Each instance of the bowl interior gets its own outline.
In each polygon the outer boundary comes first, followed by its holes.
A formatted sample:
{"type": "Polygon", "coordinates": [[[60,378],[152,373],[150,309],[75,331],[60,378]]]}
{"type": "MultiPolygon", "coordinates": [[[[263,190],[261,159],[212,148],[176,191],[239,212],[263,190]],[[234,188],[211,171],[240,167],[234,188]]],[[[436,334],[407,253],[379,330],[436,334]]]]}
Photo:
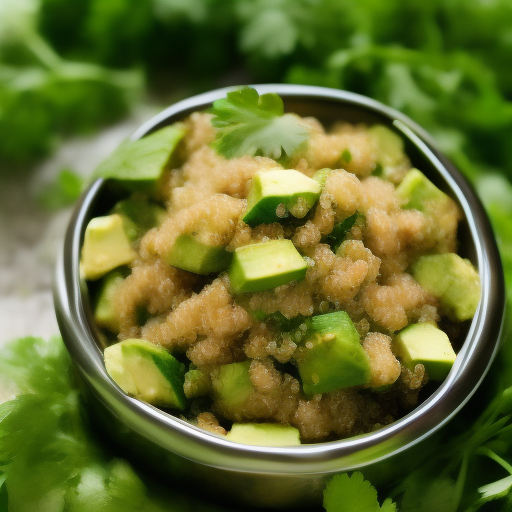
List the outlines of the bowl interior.
{"type": "MultiPolygon", "coordinates": [[[[294,447],[272,448],[237,445],[198,429],[164,412],[125,396],[112,382],[106,373],[102,359],[103,343],[92,318],[88,287],[80,282],[78,261],[85,228],[90,218],[104,214],[120,198],[118,190],[101,180],[92,185],[77,207],[67,234],[63,256],[57,273],[56,308],[63,336],[74,361],[90,386],[104,403],[131,428],[167,449],[200,463],[238,470],[259,472],[314,473],[352,469],[390,456],[432,434],[448,421],[467,401],[481,382],[496,352],[504,309],[503,277],[499,257],[491,228],[484,211],[474,193],[460,174],[435,148],[429,136],[419,127],[403,115],[367,98],[346,92],[306,86],[269,85],[256,87],[260,93],[277,91],[283,99],[286,111],[316,117],[327,127],[335,121],[343,120],[355,123],[384,124],[402,136],[406,145],[406,151],[414,166],[419,168],[440,188],[456,201],[465,214],[459,228],[460,254],[472,261],[479,271],[482,283],[482,300],[473,320],[465,323],[457,360],[448,378],[415,410],[392,424],[373,433],[345,440],[294,447]]],[[[204,94],[173,105],[141,127],[132,138],[138,138],[165,125],[181,120],[194,111],[207,109],[213,100],[225,96],[226,89],[204,94]]]]}

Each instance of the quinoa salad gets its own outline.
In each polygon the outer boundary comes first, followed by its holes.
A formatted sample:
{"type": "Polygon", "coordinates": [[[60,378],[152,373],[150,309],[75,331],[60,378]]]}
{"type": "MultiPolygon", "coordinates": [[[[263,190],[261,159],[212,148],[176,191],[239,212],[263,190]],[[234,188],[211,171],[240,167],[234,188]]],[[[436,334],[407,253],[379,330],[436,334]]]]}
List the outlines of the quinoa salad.
{"type": "Polygon", "coordinates": [[[479,276],[470,262],[457,255],[457,229],[462,216],[459,206],[410,163],[400,136],[385,125],[352,125],[342,119],[327,127],[314,118],[281,113],[273,118],[296,135],[296,146],[288,150],[284,141],[278,153],[254,144],[242,152],[227,151],[222,136],[238,140],[222,120],[222,106],[253,89],[243,88],[208,112],[195,112],[183,121],[123,146],[102,165],[105,176],[126,192],[110,211],[88,222],[80,261],[82,277],[87,281],[98,334],[105,346],[105,362],[108,373],[127,394],[157,406],[209,432],[241,443],[279,445],[333,441],[373,431],[389,424],[411,411],[447,377],[480,297],[479,276]],[[120,167],[128,161],[132,167],[159,168],[153,175],[131,177],[120,167]],[[151,164],[145,160],[150,143],[154,158],[151,164]]]}

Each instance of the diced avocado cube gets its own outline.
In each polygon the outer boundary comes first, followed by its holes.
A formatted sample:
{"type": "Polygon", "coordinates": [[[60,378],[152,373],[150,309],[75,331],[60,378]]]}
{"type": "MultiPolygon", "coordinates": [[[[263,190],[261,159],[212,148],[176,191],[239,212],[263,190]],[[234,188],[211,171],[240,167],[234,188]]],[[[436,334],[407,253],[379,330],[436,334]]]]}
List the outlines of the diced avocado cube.
{"type": "Polygon", "coordinates": [[[113,301],[116,293],[122,283],[129,273],[128,269],[117,269],[110,272],[102,278],[99,289],[94,310],[94,318],[98,326],[107,329],[113,333],[119,333],[119,320],[115,312],[113,301]]]}
{"type": "Polygon", "coordinates": [[[210,392],[211,388],[211,382],[210,378],[208,374],[198,369],[190,369],[185,375],[184,389],[185,393],[188,398],[192,398],[206,395],[210,392]]]}
{"type": "Polygon", "coordinates": [[[287,446],[300,445],[300,434],[298,429],[290,426],[278,424],[264,423],[259,424],[257,423],[233,423],[231,430],[226,434],[226,439],[237,443],[261,446],[287,446]]]}
{"type": "Polygon", "coordinates": [[[129,190],[151,193],[155,191],[156,186],[162,175],[166,165],[180,140],[184,137],[186,130],[182,123],[177,123],[160,129],[135,141],[127,141],[122,144],[105,160],[99,165],[95,172],[95,176],[115,180],[129,190]]]}
{"type": "Polygon", "coordinates": [[[111,211],[120,215],[123,219],[125,230],[128,237],[132,242],[140,238],[148,231],[152,228],[160,225],[166,217],[167,213],[165,209],[156,203],[140,198],[130,198],[118,202],[111,211]]]}
{"type": "Polygon", "coordinates": [[[456,356],[448,337],[444,332],[433,325],[428,323],[418,323],[408,326],[397,334],[395,342],[396,351],[402,362],[406,367],[412,371],[417,364],[423,364],[431,380],[444,380],[448,374],[455,360],[456,356]]]}
{"type": "Polygon", "coordinates": [[[235,250],[232,262],[229,271],[229,276],[232,289],[234,293],[256,292],[274,288],[293,280],[302,280],[305,276],[307,269],[307,265],[290,240],[281,239],[240,247],[235,250]]]}
{"type": "Polygon", "coordinates": [[[422,172],[417,169],[412,169],[406,175],[396,190],[397,195],[402,202],[402,209],[415,209],[425,213],[429,213],[434,212],[442,206],[449,201],[449,197],[435,186],[422,172]]]}
{"type": "Polygon", "coordinates": [[[212,375],[212,385],[215,397],[226,406],[230,408],[237,407],[244,403],[247,398],[253,391],[253,387],[250,379],[249,368],[252,361],[245,361],[237,363],[233,363],[220,366],[218,370],[212,375]]]}
{"type": "Polygon", "coordinates": [[[219,272],[228,268],[234,253],[229,252],[222,246],[210,245],[201,241],[198,237],[191,234],[186,233],[178,236],[168,254],[165,260],[172,266],[198,274],[206,275],[215,272],[219,272]]]}
{"type": "Polygon", "coordinates": [[[366,384],[370,381],[371,373],[369,358],[360,343],[359,335],[348,314],[344,310],[312,317],[310,334],[305,341],[305,351],[298,363],[299,372],[303,385],[303,389],[306,394],[324,393],[339,389],[366,384]]]}
{"type": "Polygon", "coordinates": [[[248,204],[243,219],[246,223],[253,226],[258,224],[275,222],[280,220],[289,213],[300,218],[304,217],[320,196],[321,187],[318,182],[293,169],[276,169],[258,172],[253,178],[248,198],[248,204]],[[284,205],[283,212],[278,211],[279,205],[284,205]]]}
{"type": "Polygon", "coordinates": [[[401,164],[405,158],[404,147],[404,143],[401,137],[396,133],[384,125],[374,125],[367,131],[374,141],[377,151],[377,160],[382,168],[395,167],[401,164]]]}
{"type": "Polygon", "coordinates": [[[101,277],[111,270],[120,266],[128,264],[136,258],[136,254],[132,248],[129,240],[124,230],[123,221],[120,215],[116,214],[106,216],[93,218],[86,227],[81,255],[81,273],[84,278],[88,280],[95,280],[101,277]]]}
{"type": "Polygon", "coordinates": [[[164,407],[175,408],[182,410],[186,407],[187,401],[183,390],[185,366],[174,358],[167,350],[148,341],[139,339],[129,339],[110,346],[105,349],[104,354],[105,365],[108,373],[124,392],[131,396],[151,404],[164,407]]]}
{"type": "Polygon", "coordinates": [[[472,318],[480,301],[481,289],[479,275],[469,260],[464,259],[454,253],[421,256],[411,267],[411,272],[416,281],[427,291],[436,297],[447,314],[452,320],[463,321],[472,318]]]}

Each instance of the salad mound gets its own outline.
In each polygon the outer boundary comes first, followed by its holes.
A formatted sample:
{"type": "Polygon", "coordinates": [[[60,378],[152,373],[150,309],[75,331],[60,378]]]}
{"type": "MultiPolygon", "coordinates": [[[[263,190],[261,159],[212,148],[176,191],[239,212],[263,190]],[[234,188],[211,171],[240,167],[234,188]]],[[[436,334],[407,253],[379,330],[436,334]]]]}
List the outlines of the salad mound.
{"type": "Polygon", "coordinates": [[[462,217],[458,205],[409,162],[401,137],[385,126],[352,125],[341,120],[327,130],[318,120],[284,113],[281,99],[274,94],[260,96],[251,88],[240,89],[215,102],[210,112],[197,112],[177,124],[120,147],[101,167],[104,175],[126,189],[128,195],[103,216],[91,220],[85,233],[81,269],[95,298],[94,317],[109,346],[105,350],[106,370],[127,394],[170,410],[204,429],[237,442],[272,445],[323,442],[369,432],[395,421],[412,409],[447,375],[454,361],[463,323],[473,317],[480,298],[479,276],[471,263],[457,255],[457,226],[462,217]]]}

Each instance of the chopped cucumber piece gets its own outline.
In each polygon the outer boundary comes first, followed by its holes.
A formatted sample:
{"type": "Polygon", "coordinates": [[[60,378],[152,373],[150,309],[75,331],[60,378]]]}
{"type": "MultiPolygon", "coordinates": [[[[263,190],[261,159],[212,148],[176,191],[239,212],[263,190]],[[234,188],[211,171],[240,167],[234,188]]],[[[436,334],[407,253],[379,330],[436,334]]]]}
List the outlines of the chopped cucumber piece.
{"type": "Polygon", "coordinates": [[[95,172],[95,176],[115,180],[130,190],[148,192],[154,192],[156,185],[161,177],[166,165],[180,140],[184,137],[186,130],[182,123],[177,123],[160,129],[140,139],[133,141],[127,141],[122,144],[105,160],[99,165],[95,172]]]}
{"type": "Polygon", "coordinates": [[[417,169],[412,169],[406,175],[396,190],[397,195],[402,202],[402,208],[407,209],[415,209],[425,213],[432,213],[441,208],[449,201],[449,197],[435,186],[422,172],[417,169]]]}
{"type": "Polygon", "coordinates": [[[229,273],[232,290],[236,293],[256,292],[274,288],[293,280],[302,280],[305,276],[307,269],[307,265],[290,240],[281,239],[240,247],[235,250],[229,273]]]}
{"type": "Polygon", "coordinates": [[[120,215],[113,214],[108,216],[98,217],[91,219],[85,230],[84,240],[81,253],[81,273],[84,278],[88,280],[96,280],[117,267],[131,263],[136,258],[136,254],[132,248],[129,240],[124,230],[123,221],[120,215]]]}
{"type": "Polygon", "coordinates": [[[262,446],[285,446],[300,445],[300,434],[297,428],[285,425],[265,423],[260,424],[256,423],[248,423],[242,424],[238,423],[234,423],[230,431],[227,434],[225,438],[231,441],[243,444],[262,446]]]}
{"type": "Polygon", "coordinates": [[[209,245],[207,243],[200,241],[198,237],[191,234],[186,233],[178,236],[167,256],[166,261],[172,266],[198,274],[206,275],[215,272],[219,272],[228,268],[232,258],[233,253],[227,251],[223,246],[209,245]]]}
{"type": "Polygon", "coordinates": [[[125,230],[128,237],[132,242],[142,237],[148,231],[152,228],[160,225],[166,217],[167,213],[165,209],[157,204],[143,199],[132,198],[120,201],[112,208],[112,213],[120,214],[123,219],[125,230]]]}
{"type": "Polygon", "coordinates": [[[463,259],[455,253],[422,256],[411,266],[411,272],[416,281],[426,290],[437,298],[449,317],[458,321],[462,321],[472,318],[480,300],[481,290],[479,276],[469,260],[463,259]]]}
{"type": "Polygon", "coordinates": [[[154,405],[172,408],[182,409],[186,408],[187,400],[183,390],[185,366],[174,358],[167,350],[148,341],[139,339],[129,339],[107,347],[104,352],[105,365],[108,373],[124,392],[138,399],[154,405]]]}
{"type": "Polygon", "coordinates": [[[117,291],[129,273],[127,268],[113,270],[103,277],[98,293],[96,303],[94,310],[94,318],[98,326],[107,329],[116,335],[119,331],[119,320],[114,310],[113,300],[117,291]]]}
{"type": "Polygon", "coordinates": [[[252,361],[243,361],[245,362],[234,363],[223,365],[212,376],[212,385],[214,393],[219,401],[229,408],[240,406],[254,390],[250,379],[249,370],[252,361]]]}
{"type": "Polygon", "coordinates": [[[259,224],[280,221],[289,213],[299,218],[303,218],[319,198],[321,187],[318,182],[293,169],[276,169],[259,172],[254,176],[248,198],[248,204],[243,219],[246,223],[253,226],[259,224]],[[284,205],[283,211],[279,212],[279,205],[284,205]]]}
{"type": "Polygon", "coordinates": [[[405,366],[412,371],[417,364],[423,364],[429,376],[433,380],[444,380],[448,374],[455,360],[456,356],[448,337],[444,332],[433,325],[428,323],[419,323],[408,326],[397,334],[395,345],[398,354],[405,366]]]}
{"type": "Polygon", "coordinates": [[[324,393],[343,388],[366,384],[370,381],[371,375],[369,358],[360,343],[359,335],[348,314],[344,310],[312,317],[310,333],[305,342],[305,352],[298,364],[299,371],[303,385],[304,393],[309,394],[324,393]]]}

